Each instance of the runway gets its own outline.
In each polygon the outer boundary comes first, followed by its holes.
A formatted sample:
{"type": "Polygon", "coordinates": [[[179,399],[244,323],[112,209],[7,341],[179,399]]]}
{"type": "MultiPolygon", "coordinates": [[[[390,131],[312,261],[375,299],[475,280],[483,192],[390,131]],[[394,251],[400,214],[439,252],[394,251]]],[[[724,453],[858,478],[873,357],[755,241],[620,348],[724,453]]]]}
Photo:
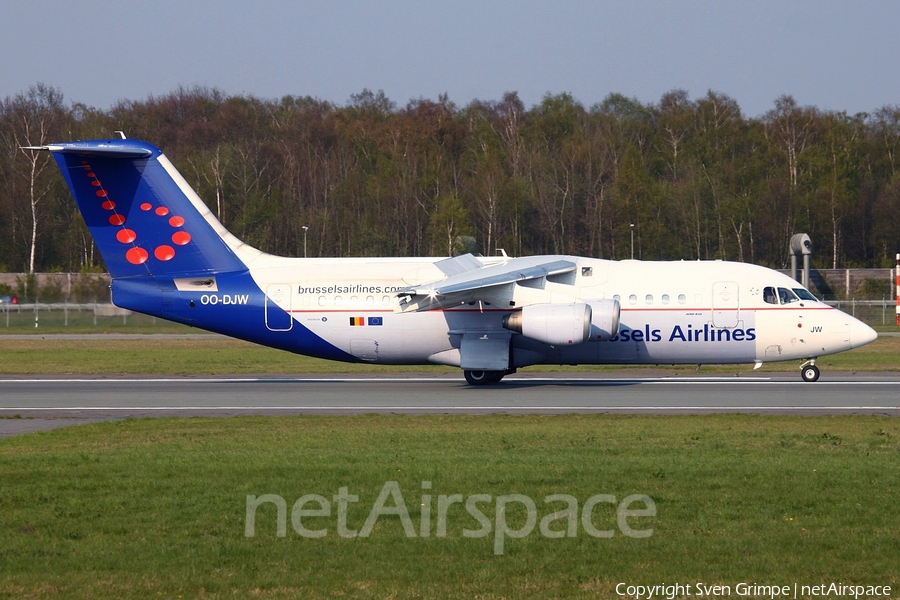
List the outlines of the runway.
{"type": "Polygon", "coordinates": [[[683,376],[626,376],[599,374],[514,375],[495,386],[469,387],[461,377],[404,375],[331,377],[319,376],[239,378],[54,377],[0,379],[0,437],[77,423],[138,417],[393,413],[412,414],[551,414],[574,413],[684,414],[733,413],[818,415],[865,414],[900,416],[900,377],[895,374],[825,374],[817,383],[803,383],[796,374],[693,377],[683,376]]]}

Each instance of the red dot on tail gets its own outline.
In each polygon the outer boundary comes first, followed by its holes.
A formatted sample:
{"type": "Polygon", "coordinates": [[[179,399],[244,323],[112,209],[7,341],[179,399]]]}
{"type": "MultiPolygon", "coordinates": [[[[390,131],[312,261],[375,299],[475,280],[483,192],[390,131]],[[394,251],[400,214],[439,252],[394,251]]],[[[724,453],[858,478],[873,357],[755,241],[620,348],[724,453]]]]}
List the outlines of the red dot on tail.
{"type": "Polygon", "coordinates": [[[178,231],[172,235],[172,241],[177,245],[185,245],[190,242],[191,238],[190,234],[184,231],[178,231]]]}
{"type": "Polygon", "coordinates": [[[97,196],[102,198],[107,196],[108,194],[105,190],[101,189],[99,190],[97,190],[96,193],[97,196]]]}
{"type": "Polygon", "coordinates": [[[184,225],[185,221],[182,217],[178,216],[174,216],[169,219],[169,224],[173,227],[180,227],[184,225]]]}
{"type": "Polygon", "coordinates": [[[163,245],[156,248],[154,252],[154,255],[158,260],[165,261],[171,260],[175,255],[175,250],[171,247],[167,245],[163,245]]]}
{"type": "Polygon", "coordinates": [[[149,256],[148,252],[142,248],[135,247],[130,249],[126,252],[126,259],[131,263],[137,265],[142,264],[148,260],[149,256]]]}
{"type": "Polygon", "coordinates": [[[96,174],[91,171],[89,171],[85,174],[89,177],[92,178],[96,178],[96,174]]]}
{"type": "Polygon", "coordinates": [[[142,203],[140,206],[141,210],[146,211],[147,211],[151,210],[152,206],[150,203],[142,203]]]}
{"type": "Polygon", "coordinates": [[[102,208],[106,210],[113,210],[116,206],[115,202],[109,200],[105,200],[101,205],[102,208]]]}
{"type": "Polygon", "coordinates": [[[125,228],[116,233],[116,237],[118,241],[124,244],[128,244],[136,240],[136,233],[130,229],[125,228]]]}
{"type": "Polygon", "coordinates": [[[165,207],[160,207],[156,209],[155,213],[159,216],[164,216],[168,214],[169,213],[169,209],[165,207]]]}
{"type": "Polygon", "coordinates": [[[109,217],[109,222],[113,225],[117,226],[125,224],[126,219],[123,215],[115,214],[109,217]]]}
{"type": "Polygon", "coordinates": [[[91,184],[96,187],[98,187],[102,184],[101,183],[99,180],[95,179],[91,181],[91,184]]]}

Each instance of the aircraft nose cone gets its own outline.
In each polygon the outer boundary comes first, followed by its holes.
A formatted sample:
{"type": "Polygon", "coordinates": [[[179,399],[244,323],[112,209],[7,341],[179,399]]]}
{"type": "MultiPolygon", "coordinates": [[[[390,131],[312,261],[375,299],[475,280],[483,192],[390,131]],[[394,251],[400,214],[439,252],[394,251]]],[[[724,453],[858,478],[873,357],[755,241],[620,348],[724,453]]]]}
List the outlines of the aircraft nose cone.
{"type": "Polygon", "coordinates": [[[866,324],[855,318],[851,317],[849,324],[849,339],[851,348],[856,348],[870,343],[877,339],[877,332],[866,324]]]}

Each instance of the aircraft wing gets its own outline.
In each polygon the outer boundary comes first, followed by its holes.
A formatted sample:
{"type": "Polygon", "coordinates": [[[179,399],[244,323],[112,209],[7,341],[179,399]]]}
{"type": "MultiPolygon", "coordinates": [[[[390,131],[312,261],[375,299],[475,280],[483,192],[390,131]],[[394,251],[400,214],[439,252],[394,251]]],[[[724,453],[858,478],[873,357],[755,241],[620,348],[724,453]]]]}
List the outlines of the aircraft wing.
{"type": "Polygon", "coordinates": [[[497,265],[484,266],[473,255],[464,255],[436,263],[436,266],[449,276],[444,279],[421,285],[411,286],[397,292],[400,301],[399,310],[403,312],[432,310],[456,307],[466,303],[487,298],[495,299],[501,287],[570,272],[576,270],[576,263],[562,256],[542,256],[514,258],[497,265]]]}

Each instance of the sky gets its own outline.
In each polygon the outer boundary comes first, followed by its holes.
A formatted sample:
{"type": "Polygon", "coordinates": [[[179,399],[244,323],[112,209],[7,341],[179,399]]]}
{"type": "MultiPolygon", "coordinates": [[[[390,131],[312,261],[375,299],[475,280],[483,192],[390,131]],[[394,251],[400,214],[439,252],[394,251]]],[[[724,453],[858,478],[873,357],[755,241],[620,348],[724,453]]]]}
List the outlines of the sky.
{"type": "Polygon", "coordinates": [[[761,117],[781,95],[791,94],[800,105],[853,114],[900,103],[900,34],[900,2],[889,0],[853,1],[718,0],[664,1],[569,1],[453,0],[448,2],[408,1],[197,0],[111,1],[0,0],[0,50],[0,100],[21,93],[39,82],[58,88],[67,100],[106,110],[119,100],[141,100],[170,93],[179,86],[217,88],[228,94],[274,99],[287,95],[308,96],[342,105],[364,89],[381,90],[400,107],[417,98],[434,99],[445,93],[460,107],[474,100],[499,101],[505,92],[515,91],[528,108],[549,94],[569,93],[587,109],[615,92],[650,105],[671,89],[685,89],[693,100],[712,90],[735,98],[746,117],[761,117]]]}

